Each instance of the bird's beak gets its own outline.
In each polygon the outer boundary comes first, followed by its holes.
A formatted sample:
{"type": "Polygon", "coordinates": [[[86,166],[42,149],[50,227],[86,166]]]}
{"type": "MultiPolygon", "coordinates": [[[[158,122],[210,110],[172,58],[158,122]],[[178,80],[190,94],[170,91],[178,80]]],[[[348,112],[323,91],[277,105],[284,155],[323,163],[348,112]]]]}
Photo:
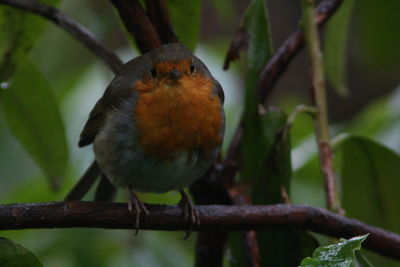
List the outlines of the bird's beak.
{"type": "Polygon", "coordinates": [[[172,80],[176,81],[180,79],[182,77],[182,73],[179,71],[175,69],[173,70],[172,71],[168,73],[168,77],[172,80]]]}

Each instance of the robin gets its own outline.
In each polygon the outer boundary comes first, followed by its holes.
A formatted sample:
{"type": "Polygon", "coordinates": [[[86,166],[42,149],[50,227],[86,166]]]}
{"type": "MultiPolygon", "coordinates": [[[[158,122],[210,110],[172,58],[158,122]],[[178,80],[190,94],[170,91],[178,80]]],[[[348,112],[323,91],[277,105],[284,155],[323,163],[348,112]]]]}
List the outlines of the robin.
{"type": "MultiPolygon", "coordinates": [[[[164,45],[127,62],[117,74],[91,112],[80,136],[79,146],[82,147],[93,143],[95,161],[84,176],[92,178],[99,175],[99,169],[113,186],[129,189],[128,209],[136,213],[135,224],[136,231],[139,226],[139,217],[141,212],[149,215],[148,211],[136,196],[135,191],[162,193],[178,189],[182,197],[181,202],[184,216],[192,223],[198,223],[197,214],[190,200],[183,189],[200,177],[208,170],[215,160],[222,144],[225,124],[223,111],[224,93],[219,83],[212,76],[203,62],[192,54],[190,50],[181,44],[175,43],[164,45]]],[[[78,199],[83,196],[82,192],[77,196],[75,187],[68,196],[67,200],[78,199]]]]}

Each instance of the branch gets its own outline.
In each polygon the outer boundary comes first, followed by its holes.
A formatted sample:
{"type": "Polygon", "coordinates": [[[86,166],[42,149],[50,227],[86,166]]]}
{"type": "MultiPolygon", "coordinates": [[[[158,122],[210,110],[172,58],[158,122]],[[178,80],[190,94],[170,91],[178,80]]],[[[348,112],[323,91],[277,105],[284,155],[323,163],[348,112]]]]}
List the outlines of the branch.
{"type": "Polygon", "coordinates": [[[54,7],[30,0],[0,0],[0,4],[4,4],[27,11],[28,11],[41,16],[51,21],[55,24],[62,28],[80,42],[94,54],[99,57],[116,73],[123,65],[122,61],[107,47],[98,40],[96,38],[90,31],[54,7]]]}
{"type": "Polygon", "coordinates": [[[146,0],[145,3],[148,16],[152,22],[156,29],[158,33],[160,38],[164,44],[167,43],[175,43],[179,41],[179,40],[174,31],[171,23],[166,0],[146,0]]]}
{"type": "Polygon", "coordinates": [[[162,43],[155,28],[147,15],[140,4],[137,0],[110,0],[118,11],[121,18],[125,26],[129,33],[133,36],[140,51],[144,53],[162,45],[162,43]]]}
{"type": "MultiPolygon", "coordinates": [[[[279,204],[266,206],[226,206],[222,205],[196,206],[201,221],[201,225],[193,227],[195,231],[214,230],[218,231],[264,229],[273,227],[305,229],[335,237],[349,238],[355,236],[370,233],[370,234],[363,246],[382,255],[400,260],[400,235],[333,213],[324,209],[301,205],[292,205],[279,204]]],[[[0,230],[11,230],[37,228],[66,228],[79,227],[121,229],[134,229],[132,214],[127,210],[127,203],[76,202],[61,202],[39,203],[13,204],[0,205],[0,230]]],[[[151,215],[141,222],[141,229],[154,230],[186,230],[188,226],[186,221],[182,216],[182,210],[176,206],[154,205],[147,205],[151,215]]]]}
{"type": "MultiPolygon", "coordinates": [[[[299,29],[290,35],[283,44],[274,54],[268,63],[261,72],[258,89],[258,95],[261,103],[265,103],[273,88],[277,81],[284,72],[289,64],[303,47],[304,43],[304,33],[299,29]]],[[[317,26],[322,26],[335,12],[340,6],[343,0],[324,0],[316,9],[316,22],[317,26]]]]}

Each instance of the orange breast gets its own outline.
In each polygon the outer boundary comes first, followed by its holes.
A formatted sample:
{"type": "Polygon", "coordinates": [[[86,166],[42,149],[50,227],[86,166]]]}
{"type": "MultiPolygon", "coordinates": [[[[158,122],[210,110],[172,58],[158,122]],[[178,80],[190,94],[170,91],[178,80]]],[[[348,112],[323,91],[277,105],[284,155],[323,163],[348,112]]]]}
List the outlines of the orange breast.
{"type": "Polygon", "coordinates": [[[139,94],[135,112],[140,147],[147,153],[157,157],[166,157],[176,152],[189,151],[201,151],[205,156],[222,143],[221,130],[223,120],[221,112],[221,104],[219,98],[212,93],[212,82],[208,79],[196,75],[195,77],[187,76],[182,77],[179,82],[172,85],[167,83],[162,83],[156,84],[150,79],[144,83],[139,81],[134,85],[139,94]]]}

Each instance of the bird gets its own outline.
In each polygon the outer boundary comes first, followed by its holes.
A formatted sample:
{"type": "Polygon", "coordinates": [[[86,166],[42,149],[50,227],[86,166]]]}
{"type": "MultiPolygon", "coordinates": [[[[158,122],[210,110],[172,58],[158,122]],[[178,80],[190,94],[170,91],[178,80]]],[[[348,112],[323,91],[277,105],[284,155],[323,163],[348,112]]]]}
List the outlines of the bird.
{"type": "Polygon", "coordinates": [[[185,46],[179,43],[172,43],[163,45],[129,61],[118,72],[92,110],[80,136],[79,145],[81,147],[93,144],[95,160],[78,183],[67,196],[65,200],[79,200],[88,191],[83,186],[89,187],[101,173],[102,179],[98,187],[111,194],[113,187],[127,189],[129,194],[128,201],[128,208],[135,216],[136,234],[139,228],[140,214],[151,216],[146,207],[137,197],[136,192],[144,192],[163,193],[175,190],[180,191],[182,212],[190,225],[199,223],[197,212],[184,189],[206,173],[215,161],[223,143],[225,127],[225,117],[223,108],[224,93],[220,84],[211,74],[206,65],[185,46]]]}

